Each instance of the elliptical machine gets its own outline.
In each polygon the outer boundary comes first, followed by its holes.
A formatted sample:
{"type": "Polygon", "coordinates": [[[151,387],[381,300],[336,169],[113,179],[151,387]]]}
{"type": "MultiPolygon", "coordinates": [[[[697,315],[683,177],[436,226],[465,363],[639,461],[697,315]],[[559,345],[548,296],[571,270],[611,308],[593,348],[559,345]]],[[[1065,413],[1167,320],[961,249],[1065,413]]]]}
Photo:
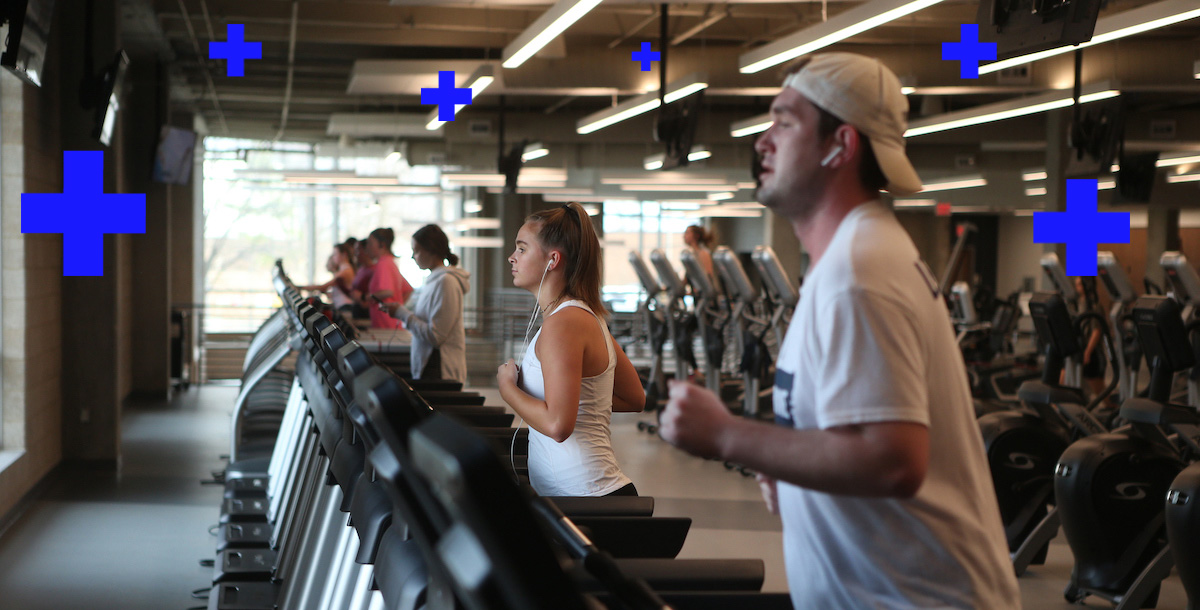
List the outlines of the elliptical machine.
{"type": "MultiPolygon", "coordinates": [[[[645,411],[660,412],[667,395],[667,388],[663,362],[663,350],[669,330],[669,326],[662,299],[664,291],[652,274],[639,254],[631,250],[627,256],[647,294],[646,299],[639,304],[638,310],[643,316],[646,326],[646,332],[652,356],[651,366],[645,382],[645,411]]],[[[638,429],[653,432],[657,429],[653,424],[638,421],[638,429]]]]}
{"type": "Polygon", "coordinates": [[[689,371],[698,369],[693,347],[693,333],[692,329],[695,324],[695,315],[688,310],[685,302],[686,290],[684,285],[662,249],[656,249],[651,252],[650,259],[656,270],[661,284],[668,294],[667,309],[667,319],[669,335],[673,348],[675,364],[675,379],[687,379],[689,371]]]}
{"type": "Polygon", "coordinates": [[[1030,300],[1029,309],[1038,337],[1045,345],[1045,364],[1041,380],[1028,380],[1018,390],[1021,406],[984,414],[978,421],[983,439],[1012,561],[1017,575],[1022,575],[1030,564],[1043,564],[1050,540],[1058,533],[1059,521],[1053,490],[1053,475],[1055,464],[1070,442],[1085,436],[1104,432],[1108,429],[1092,414],[1091,409],[1112,390],[1112,386],[1088,405],[1079,390],[1058,383],[1066,359],[1082,351],[1077,328],[1085,316],[1073,320],[1062,298],[1055,293],[1035,293],[1030,300]]]}
{"type": "Polygon", "coordinates": [[[1055,494],[1062,519],[1062,528],[1076,560],[1064,597],[1075,604],[1092,594],[1115,603],[1118,610],[1156,606],[1162,579],[1168,575],[1172,565],[1164,522],[1164,500],[1171,482],[1183,469],[1188,455],[1196,452],[1195,442],[1178,426],[1197,422],[1193,408],[1168,403],[1175,374],[1194,366],[1195,360],[1183,323],[1180,306],[1173,298],[1143,296],[1134,303],[1133,316],[1139,341],[1151,366],[1150,398],[1131,398],[1122,404],[1119,415],[1131,424],[1111,433],[1094,435],[1075,442],[1065,450],[1055,470],[1055,494]]]}
{"type": "Polygon", "coordinates": [[[759,274],[765,292],[772,309],[771,316],[771,326],[775,335],[777,348],[782,345],[791,318],[799,299],[798,290],[793,286],[772,247],[760,245],[756,247],[752,254],[752,259],[759,274]]]}
{"type": "Polygon", "coordinates": [[[701,333],[701,339],[705,354],[705,383],[707,388],[725,399],[727,394],[723,389],[721,370],[725,352],[725,329],[733,320],[727,305],[709,276],[691,250],[684,249],[681,253],[681,261],[687,272],[686,276],[694,298],[694,311],[701,333]]]}
{"type": "Polygon", "coordinates": [[[714,262],[733,304],[731,316],[741,330],[741,360],[739,368],[743,378],[743,397],[742,416],[756,419],[762,415],[773,415],[770,405],[770,398],[773,388],[771,373],[773,360],[765,340],[766,335],[771,331],[773,320],[766,312],[765,299],[751,281],[736,254],[726,246],[720,246],[713,253],[714,262]]]}

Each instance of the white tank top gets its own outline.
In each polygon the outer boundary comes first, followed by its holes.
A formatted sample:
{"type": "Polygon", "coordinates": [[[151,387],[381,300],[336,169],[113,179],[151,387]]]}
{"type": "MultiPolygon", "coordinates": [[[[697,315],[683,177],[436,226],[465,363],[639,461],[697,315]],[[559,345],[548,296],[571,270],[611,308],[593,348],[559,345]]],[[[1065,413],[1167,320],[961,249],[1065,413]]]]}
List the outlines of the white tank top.
{"type": "MultiPolygon", "coordinates": [[[[542,496],[602,496],[618,490],[632,481],[620,471],[611,443],[610,428],[616,361],[616,356],[606,324],[596,316],[604,335],[609,358],[606,369],[599,375],[582,379],[577,419],[573,432],[564,442],[559,443],[531,428],[529,432],[529,477],[534,490],[542,496]]],[[[526,352],[521,367],[521,389],[538,399],[545,400],[544,377],[535,349],[541,333],[540,328],[526,352]]],[[[551,316],[567,306],[578,307],[596,315],[583,301],[572,300],[563,303],[552,312],[551,316]]]]}

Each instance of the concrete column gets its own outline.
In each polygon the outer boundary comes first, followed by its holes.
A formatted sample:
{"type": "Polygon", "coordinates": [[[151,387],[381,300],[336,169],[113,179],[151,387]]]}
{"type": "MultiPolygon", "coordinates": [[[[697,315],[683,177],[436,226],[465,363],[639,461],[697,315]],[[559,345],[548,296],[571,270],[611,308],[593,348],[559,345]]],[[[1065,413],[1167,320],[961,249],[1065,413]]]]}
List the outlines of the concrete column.
{"type": "Polygon", "coordinates": [[[803,247],[795,235],[793,226],[788,220],[777,215],[769,209],[765,209],[763,217],[764,227],[763,243],[774,250],[788,277],[795,285],[799,285],[798,281],[806,271],[804,258],[803,247]]]}
{"type": "Polygon", "coordinates": [[[132,395],[149,399],[168,398],[170,389],[170,331],[172,227],[169,185],[152,181],[152,170],[161,127],[167,120],[167,102],[165,74],[151,55],[132,57],[126,81],[129,85],[123,102],[121,131],[126,153],[123,175],[129,192],[146,194],[146,233],[131,236],[133,273],[131,297],[132,319],[132,395]]]}
{"type": "MultiPolygon", "coordinates": [[[[124,396],[120,395],[121,378],[129,374],[129,365],[120,348],[122,328],[118,293],[122,272],[118,254],[118,236],[108,235],[104,237],[104,275],[97,277],[62,277],[62,443],[64,459],[83,460],[114,468],[119,464],[121,402],[124,396]]],[[[131,121],[129,108],[124,108],[111,147],[104,147],[90,137],[95,121],[94,110],[81,108],[78,99],[79,84],[83,78],[86,34],[90,27],[94,37],[92,48],[97,64],[106,63],[117,49],[115,5],[96,3],[92,22],[86,23],[83,11],[57,11],[50,51],[61,56],[57,71],[47,72],[46,78],[55,82],[42,84],[57,89],[61,96],[57,116],[46,116],[46,120],[57,120],[61,130],[61,149],[54,152],[55,163],[62,164],[62,150],[104,150],[104,192],[118,192],[121,158],[133,156],[123,154],[121,133],[131,121]]]]}
{"type": "Polygon", "coordinates": [[[1148,218],[1146,248],[1146,277],[1168,291],[1165,274],[1159,262],[1163,252],[1177,250],[1181,248],[1179,232],[1179,210],[1150,205],[1148,209],[1148,218]]]}
{"type": "MultiPolygon", "coordinates": [[[[1045,204],[1044,211],[1053,212],[1066,212],[1066,170],[1071,152],[1067,145],[1067,136],[1071,123],[1071,108],[1050,111],[1046,115],[1046,168],[1047,176],[1045,183],[1047,192],[1044,198],[1045,204]]],[[[1065,244],[1042,243],[1042,253],[1055,252],[1065,270],[1066,260],[1065,244]]],[[[1055,289],[1047,276],[1039,270],[1039,274],[1042,278],[1041,289],[1046,290],[1055,289]]]]}

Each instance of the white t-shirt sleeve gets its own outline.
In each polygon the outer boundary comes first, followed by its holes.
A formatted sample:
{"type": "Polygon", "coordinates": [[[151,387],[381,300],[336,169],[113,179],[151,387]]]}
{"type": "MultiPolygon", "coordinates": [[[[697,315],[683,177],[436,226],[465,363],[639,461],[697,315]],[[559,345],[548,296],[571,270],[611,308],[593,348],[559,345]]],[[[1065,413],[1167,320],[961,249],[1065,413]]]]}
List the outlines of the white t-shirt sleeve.
{"type": "Polygon", "coordinates": [[[844,290],[824,303],[819,314],[817,350],[812,361],[816,366],[813,377],[823,382],[816,384],[815,408],[818,426],[823,429],[837,426],[894,421],[913,422],[929,426],[926,361],[917,327],[904,306],[883,295],[856,287],[844,290]]]}

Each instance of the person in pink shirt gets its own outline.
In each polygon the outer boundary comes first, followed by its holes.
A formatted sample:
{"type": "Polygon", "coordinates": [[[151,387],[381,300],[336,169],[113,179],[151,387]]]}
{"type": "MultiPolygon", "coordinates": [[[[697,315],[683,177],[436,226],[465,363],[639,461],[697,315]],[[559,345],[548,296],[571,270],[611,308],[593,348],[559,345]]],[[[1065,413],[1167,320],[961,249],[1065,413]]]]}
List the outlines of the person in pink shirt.
{"type": "Polygon", "coordinates": [[[394,241],[394,231],[389,228],[380,228],[371,232],[367,241],[367,252],[370,257],[377,260],[368,289],[368,297],[373,303],[369,309],[372,328],[393,329],[402,327],[401,322],[383,311],[376,305],[394,303],[403,304],[413,292],[413,288],[401,275],[395,262],[391,248],[394,241]]]}

